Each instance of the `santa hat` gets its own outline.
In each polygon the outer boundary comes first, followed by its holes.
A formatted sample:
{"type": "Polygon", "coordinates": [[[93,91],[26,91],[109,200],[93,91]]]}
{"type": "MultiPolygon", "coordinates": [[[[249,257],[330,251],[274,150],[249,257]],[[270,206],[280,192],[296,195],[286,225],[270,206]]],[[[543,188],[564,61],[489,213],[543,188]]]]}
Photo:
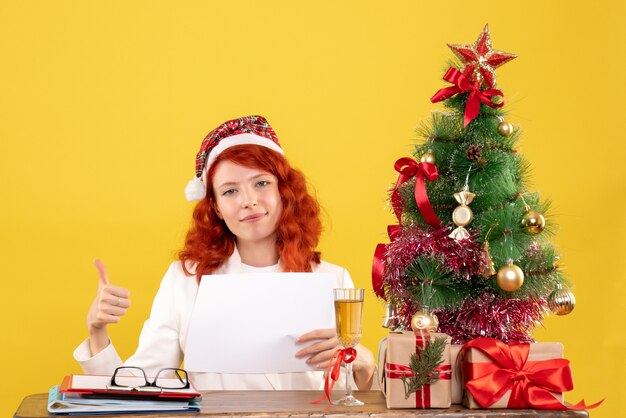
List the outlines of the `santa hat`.
{"type": "Polygon", "coordinates": [[[208,170],[219,154],[232,146],[250,144],[263,146],[284,154],[277,137],[273,129],[263,116],[253,115],[228,121],[220,125],[206,136],[196,157],[196,175],[187,185],[185,189],[185,194],[188,201],[200,201],[206,196],[206,179],[208,170]]]}

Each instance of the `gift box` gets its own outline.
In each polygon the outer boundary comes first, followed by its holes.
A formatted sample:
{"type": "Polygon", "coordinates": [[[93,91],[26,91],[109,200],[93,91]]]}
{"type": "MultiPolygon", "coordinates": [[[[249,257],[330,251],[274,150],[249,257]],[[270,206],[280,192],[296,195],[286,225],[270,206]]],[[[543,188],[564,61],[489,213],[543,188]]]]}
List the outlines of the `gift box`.
{"type": "Polygon", "coordinates": [[[456,363],[459,359],[459,355],[460,351],[463,346],[454,344],[450,346],[451,366],[451,404],[460,404],[463,402],[464,388],[464,384],[461,371],[461,362],[456,363]]]}
{"type": "Polygon", "coordinates": [[[400,333],[392,333],[382,341],[379,353],[379,379],[381,389],[386,398],[387,408],[448,408],[451,404],[451,372],[450,349],[450,339],[447,335],[434,333],[423,336],[417,335],[412,332],[404,332],[400,333]],[[429,384],[424,384],[418,391],[408,394],[410,390],[407,383],[415,376],[410,367],[412,354],[416,354],[429,342],[434,341],[438,337],[443,337],[446,341],[442,356],[443,362],[434,369],[437,379],[429,384]]]}
{"type": "Polygon", "coordinates": [[[493,408],[524,408],[547,409],[563,409],[563,392],[573,389],[573,382],[568,360],[563,359],[563,345],[558,343],[506,344],[499,340],[491,338],[479,338],[469,342],[462,347],[460,358],[465,390],[463,404],[470,409],[493,408]]]}

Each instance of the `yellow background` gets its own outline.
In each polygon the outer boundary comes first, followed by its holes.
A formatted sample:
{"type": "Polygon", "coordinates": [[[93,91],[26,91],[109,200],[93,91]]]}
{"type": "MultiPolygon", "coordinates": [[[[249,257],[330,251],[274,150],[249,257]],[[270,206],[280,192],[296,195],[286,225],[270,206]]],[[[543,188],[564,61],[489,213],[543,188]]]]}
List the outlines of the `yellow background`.
{"type": "MultiPolygon", "coordinates": [[[[555,202],[549,221],[561,225],[555,240],[561,250],[568,277],[576,285],[577,308],[569,317],[549,317],[536,335],[541,341],[562,341],[574,370],[576,389],[566,396],[569,401],[608,399],[592,416],[619,417],[626,387],[624,310],[626,306],[625,237],[624,107],[624,1],[587,3],[528,1],[441,2],[413,1],[220,2],[106,1],[1,1],[0,6],[0,188],[1,336],[0,416],[10,416],[25,395],[46,391],[66,374],[81,372],[71,353],[85,335],[85,314],[98,286],[92,260],[98,256],[106,262],[113,282],[131,289],[133,305],[121,324],[110,330],[122,358],[131,354],[161,278],[183,239],[192,206],[183,197],[183,188],[193,174],[195,154],[205,133],[229,118],[254,113],[264,114],[275,128],[292,163],[306,173],[324,209],[325,234],[320,247],[326,260],[348,267],[357,285],[370,289],[371,257],[376,243],[384,241],[386,225],[394,220],[386,204],[387,189],[395,180],[393,161],[409,154],[415,141],[414,126],[436,108],[428,98],[445,83],[441,78],[451,54],[445,43],[471,43],[488,21],[495,48],[519,54],[519,58],[498,69],[498,86],[504,90],[511,121],[525,129],[519,149],[532,164],[532,188],[555,202]]],[[[375,351],[386,331],[380,327],[384,306],[369,293],[366,302],[364,342],[375,351]]]]}

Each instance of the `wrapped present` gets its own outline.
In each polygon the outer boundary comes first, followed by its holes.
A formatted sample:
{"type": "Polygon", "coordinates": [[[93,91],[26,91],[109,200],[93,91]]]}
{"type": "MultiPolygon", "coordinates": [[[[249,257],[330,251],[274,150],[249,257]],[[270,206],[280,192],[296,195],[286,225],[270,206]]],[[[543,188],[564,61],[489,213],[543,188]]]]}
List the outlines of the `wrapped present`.
{"type": "Polygon", "coordinates": [[[412,332],[392,333],[381,343],[379,367],[380,386],[386,398],[386,404],[388,408],[448,408],[451,404],[451,374],[450,351],[450,339],[447,335],[434,333],[423,335],[417,335],[412,332]],[[431,372],[421,373],[415,371],[425,364],[433,366],[431,372]],[[438,353],[440,348],[441,352],[439,356],[433,356],[434,351],[438,353]]]}
{"type": "Polygon", "coordinates": [[[593,405],[585,405],[583,401],[570,407],[563,405],[563,392],[573,389],[573,380],[568,360],[563,358],[563,345],[559,343],[529,343],[507,344],[494,338],[479,338],[469,342],[463,346],[460,356],[464,384],[466,389],[463,404],[470,409],[485,408],[525,408],[558,410],[571,409],[589,409],[598,406],[602,401],[593,405]]]}
{"type": "Polygon", "coordinates": [[[461,371],[461,366],[460,361],[457,365],[457,361],[459,358],[459,353],[462,347],[463,346],[454,344],[450,346],[451,368],[451,404],[461,404],[463,401],[464,388],[464,384],[461,371]]]}

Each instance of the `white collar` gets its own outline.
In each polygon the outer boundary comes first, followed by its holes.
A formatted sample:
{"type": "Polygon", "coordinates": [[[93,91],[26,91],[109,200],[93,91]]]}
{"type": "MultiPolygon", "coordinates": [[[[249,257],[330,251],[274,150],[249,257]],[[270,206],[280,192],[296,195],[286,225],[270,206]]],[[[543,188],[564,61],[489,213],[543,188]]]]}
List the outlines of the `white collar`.
{"type": "Polygon", "coordinates": [[[282,266],[280,261],[276,264],[271,266],[261,267],[256,267],[247,265],[242,262],[241,257],[239,253],[236,244],[233,252],[229,258],[218,269],[217,274],[234,273],[257,273],[278,272],[282,271],[282,266]]]}

